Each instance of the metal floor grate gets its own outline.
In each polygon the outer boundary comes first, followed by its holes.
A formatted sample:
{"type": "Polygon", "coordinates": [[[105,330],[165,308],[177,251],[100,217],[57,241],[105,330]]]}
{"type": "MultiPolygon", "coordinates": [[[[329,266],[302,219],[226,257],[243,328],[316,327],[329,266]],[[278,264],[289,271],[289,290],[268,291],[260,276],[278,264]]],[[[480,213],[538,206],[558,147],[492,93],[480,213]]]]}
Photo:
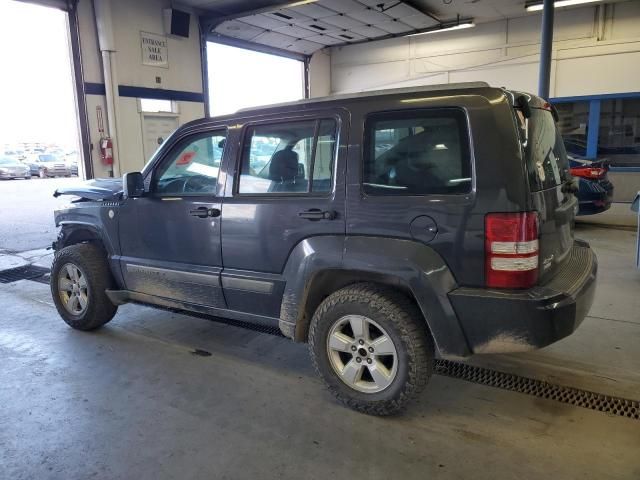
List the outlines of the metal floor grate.
{"type": "Polygon", "coordinates": [[[575,388],[558,385],[526,377],[497,371],[448,360],[436,360],[435,370],[437,374],[460,379],[484,385],[522,393],[555,401],[632,419],[640,420],[640,402],[633,400],[610,396],[575,388]]]}
{"type": "MultiPolygon", "coordinates": [[[[0,283],[6,284],[22,280],[34,280],[49,273],[49,268],[40,267],[33,265],[26,265],[24,266],[18,267],[2,271],[0,271],[0,283]]],[[[48,284],[48,277],[46,282],[48,284]]]]}

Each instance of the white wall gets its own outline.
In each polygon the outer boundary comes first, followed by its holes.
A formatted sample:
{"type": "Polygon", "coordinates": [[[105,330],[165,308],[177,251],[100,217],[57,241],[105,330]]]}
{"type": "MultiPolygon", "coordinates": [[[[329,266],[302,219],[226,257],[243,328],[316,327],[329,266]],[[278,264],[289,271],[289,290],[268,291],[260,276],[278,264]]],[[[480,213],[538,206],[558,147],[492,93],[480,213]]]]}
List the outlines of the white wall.
{"type": "MultiPolygon", "coordinates": [[[[141,65],[140,31],[164,34],[162,11],[173,4],[168,0],[111,0],[114,30],[117,79],[119,85],[203,93],[198,20],[195,15],[191,15],[190,35],[188,39],[168,37],[169,68],[141,65]],[[161,77],[161,83],[156,83],[156,77],[161,77]]],[[[144,157],[141,117],[136,98],[118,97],[118,141],[120,172],[140,170],[148,160],[144,157]]],[[[92,0],[79,0],[78,11],[84,82],[104,84],[101,55],[99,49],[92,0]]],[[[86,95],[90,134],[92,145],[92,159],[95,177],[106,177],[109,169],[101,164],[98,149],[99,134],[97,125],[96,106],[101,106],[105,117],[105,129],[107,125],[105,96],[86,95]]],[[[176,105],[180,124],[205,115],[204,103],[177,101],[176,105]]]]}
{"type": "MultiPolygon", "coordinates": [[[[331,49],[331,93],[349,92],[385,88],[471,81],[486,81],[493,85],[533,92],[537,92],[541,14],[530,14],[522,17],[477,25],[473,29],[393,39],[331,49]]],[[[607,5],[603,32],[598,30],[597,7],[576,8],[556,11],[551,85],[550,92],[552,97],[640,91],[640,0],[607,5]]]]}
{"type": "Polygon", "coordinates": [[[327,49],[323,49],[314,53],[311,58],[309,64],[309,83],[310,97],[317,97],[326,96],[331,93],[331,58],[330,53],[327,49]]]}

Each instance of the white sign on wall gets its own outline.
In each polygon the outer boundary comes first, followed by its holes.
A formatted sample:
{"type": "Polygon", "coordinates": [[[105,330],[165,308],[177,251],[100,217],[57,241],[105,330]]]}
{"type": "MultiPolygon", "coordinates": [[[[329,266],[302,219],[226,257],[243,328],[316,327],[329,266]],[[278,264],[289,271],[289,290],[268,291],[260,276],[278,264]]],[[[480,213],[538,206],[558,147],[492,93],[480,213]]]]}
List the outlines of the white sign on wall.
{"type": "Polygon", "coordinates": [[[142,64],[145,65],[167,68],[169,67],[168,60],[168,48],[166,36],[140,31],[141,40],[142,64]]]}

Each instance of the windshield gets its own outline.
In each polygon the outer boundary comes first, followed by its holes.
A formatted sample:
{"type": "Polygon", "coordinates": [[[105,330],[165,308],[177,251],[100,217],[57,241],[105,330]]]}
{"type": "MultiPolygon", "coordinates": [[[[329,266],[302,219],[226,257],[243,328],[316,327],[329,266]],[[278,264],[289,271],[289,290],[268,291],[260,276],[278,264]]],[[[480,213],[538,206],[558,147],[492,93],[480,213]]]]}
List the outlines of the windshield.
{"type": "Polygon", "coordinates": [[[537,191],[553,188],[563,184],[568,178],[568,161],[562,138],[557,128],[551,112],[545,109],[531,108],[531,117],[525,120],[518,110],[518,116],[521,127],[528,129],[527,134],[523,139],[523,144],[531,189],[537,191]]]}
{"type": "Polygon", "coordinates": [[[43,155],[39,155],[39,160],[43,162],[52,162],[56,160],[56,158],[54,155],[48,154],[41,154],[43,155]]]}
{"type": "Polygon", "coordinates": [[[21,164],[17,161],[6,157],[0,157],[0,165],[14,165],[21,164]]]}

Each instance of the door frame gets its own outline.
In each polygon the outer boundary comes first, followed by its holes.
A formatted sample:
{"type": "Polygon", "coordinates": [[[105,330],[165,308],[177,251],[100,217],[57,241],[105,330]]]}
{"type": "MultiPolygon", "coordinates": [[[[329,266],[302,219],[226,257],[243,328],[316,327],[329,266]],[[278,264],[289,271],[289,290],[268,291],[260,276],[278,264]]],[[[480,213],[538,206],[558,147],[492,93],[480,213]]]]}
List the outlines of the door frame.
{"type": "MultiPolygon", "coordinates": [[[[180,125],[179,117],[180,117],[179,113],[175,112],[148,112],[140,111],[140,120],[143,150],[143,156],[145,159],[145,163],[148,162],[152,155],[147,157],[145,150],[147,143],[148,138],[147,138],[145,126],[145,117],[163,117],[168,118],[175,119],[177,124],[178,129],[180,125]]],[[[160,146],[158,144],[158,149],[160,146]]]]}

